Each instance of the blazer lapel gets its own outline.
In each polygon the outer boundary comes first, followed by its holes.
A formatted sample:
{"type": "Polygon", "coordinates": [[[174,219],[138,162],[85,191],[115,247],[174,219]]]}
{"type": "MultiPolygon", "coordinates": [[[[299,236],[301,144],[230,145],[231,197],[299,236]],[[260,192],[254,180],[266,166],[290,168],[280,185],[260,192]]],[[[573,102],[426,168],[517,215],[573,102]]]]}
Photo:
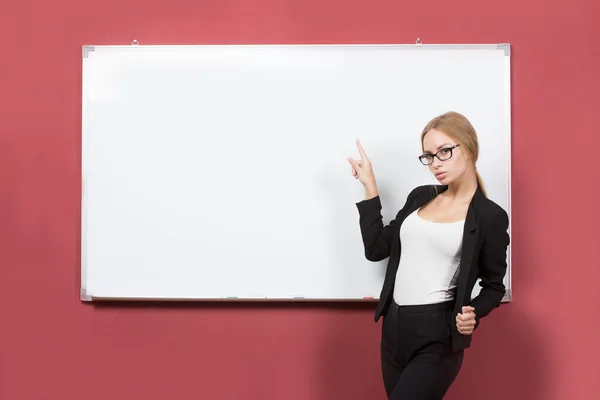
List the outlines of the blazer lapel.
{"type": "Polygon", "coordinates": [[[428,203],[439,194],[447,190],[447,186],[437,185],[429,188],[416,198],[406,215],[409,215],[416,210],[422,207],[428,203]]]}
{"type": "Polygon", "coordinates": [[[459,276],[458,279],[458,289],[457,298],[461,300],[465,298],[465,293],[466,285],[474,254],[477,236],[477,198],[479,195],[483,195],[478,188],[474,195],[468,208],[467,215],[465,220],[461,252],[459,276]]]}

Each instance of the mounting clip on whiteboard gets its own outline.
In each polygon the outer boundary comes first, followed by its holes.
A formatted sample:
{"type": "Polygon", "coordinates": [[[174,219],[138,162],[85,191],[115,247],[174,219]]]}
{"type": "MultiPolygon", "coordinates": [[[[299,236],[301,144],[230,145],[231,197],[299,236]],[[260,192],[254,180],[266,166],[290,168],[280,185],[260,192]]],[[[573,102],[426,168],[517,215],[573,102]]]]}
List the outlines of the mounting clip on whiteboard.
{"type": "Polygon", "coordinates": [[[422,43],[421,39],[419,38],[417,38],[415,44],[417,45],[421,45],[422,43]]]}
{"type": "Polygon", "coordinates": [[[134,39],[131,43],[132,48],[133,47],[137,47],[139,44],[139,42],[138,41],[134,39]]]}

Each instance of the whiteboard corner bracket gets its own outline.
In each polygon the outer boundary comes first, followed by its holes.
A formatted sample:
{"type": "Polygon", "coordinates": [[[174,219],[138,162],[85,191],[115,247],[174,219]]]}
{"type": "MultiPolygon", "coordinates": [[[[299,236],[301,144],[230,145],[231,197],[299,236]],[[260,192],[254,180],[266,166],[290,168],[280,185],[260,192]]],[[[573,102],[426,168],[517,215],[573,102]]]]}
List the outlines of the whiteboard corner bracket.
{"type": "Polygon", "coordinates": [[[92,296],[88,294],[87,295],[87,290],[84,288],[83,287],[80,291],[80,300],[84,302],[91,302],[92,300],[92,296]]]}
{"type": "Polygon", "coordinates": [[[502,43],[497,45],[499,50],[502,49],[504,50],[504,55],[506,56],[510,56],[511,54],[510,44],[508,43],[502,43]]]}
{"type": "Polygon", "coordinates": [[[92,52],[95,50],[95,46],[91,46],[86,45],[82,46],[82,57],[84,58],[88,58],[90,52],[92,52]]]}

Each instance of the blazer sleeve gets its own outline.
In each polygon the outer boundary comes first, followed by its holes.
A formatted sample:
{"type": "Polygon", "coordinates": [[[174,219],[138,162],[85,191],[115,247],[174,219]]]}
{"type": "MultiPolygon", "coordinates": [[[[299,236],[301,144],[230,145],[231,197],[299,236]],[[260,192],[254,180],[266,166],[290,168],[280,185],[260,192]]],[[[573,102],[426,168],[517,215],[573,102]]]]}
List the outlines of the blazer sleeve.
{"type": "Polygon", "coordinates": [[[408,196],[404,207],[399,211],[394,219],[387,225],[383,225],[383,218],[381,212],[382,207],[380,198],[379,196],[356,203],[359,213],[359,222],[364,248],[365,256],[367,260],[377,262],[389,257],[391,248],[399,221],[400,216],[403,211],[411,201],[414,196],[417,189],[414,189],[408,196]]]}
{"type": "Polygon", "coordinates": [[[508,226],[509,222],[507,213],[502,209],[489,220],[484,239],[479,260],[479,274],[481,290],[479,294],[472,300],[471,305],[475,310],[477,328],[481,319],[487,315],[495,308],[499,306],[505,293],[505,286],[503,281],[507,268],[507,249],[510,242],[508,231],[508,226]]]}

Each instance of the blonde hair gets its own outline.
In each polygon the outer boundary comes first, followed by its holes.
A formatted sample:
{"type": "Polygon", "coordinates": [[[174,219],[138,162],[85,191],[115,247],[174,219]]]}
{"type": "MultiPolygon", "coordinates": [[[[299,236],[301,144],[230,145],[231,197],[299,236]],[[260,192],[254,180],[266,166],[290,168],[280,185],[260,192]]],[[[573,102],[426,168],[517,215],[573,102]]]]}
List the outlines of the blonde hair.
{"type": "Polygon", "coordinates": [[[479,145],[477,135],[475,129],[466,117],[457,112],[447,112],[432,119],[424,128],[421,135],[421,142],[423,148],[423,141],[425,136],[430,130],[435,129],[442,132],[457,142],[461,144],[461,147],[466,153],[472,162],[474,167],[478,184],[484,194],[487,195],[483,181],[476,167],[476,163],[479,155],[479,145]]]}

